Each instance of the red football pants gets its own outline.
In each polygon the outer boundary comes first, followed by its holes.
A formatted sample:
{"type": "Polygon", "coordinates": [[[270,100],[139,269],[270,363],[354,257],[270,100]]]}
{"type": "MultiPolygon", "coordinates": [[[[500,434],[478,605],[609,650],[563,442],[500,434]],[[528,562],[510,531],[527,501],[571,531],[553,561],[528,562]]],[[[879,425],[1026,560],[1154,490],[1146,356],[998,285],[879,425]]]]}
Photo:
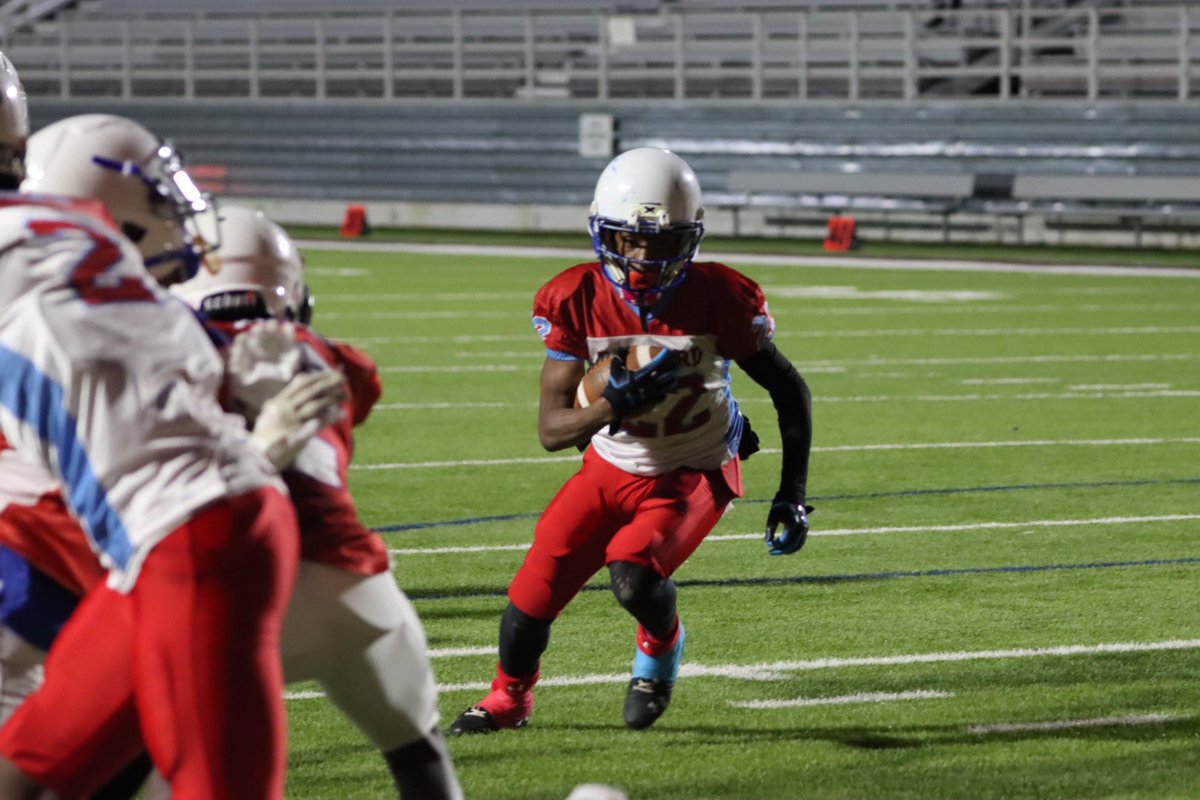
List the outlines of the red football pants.
{"type": "Polygon", "coordinates": [[[298,525],[289,499],[274,490],[262,489],[208,506],[150,550],[132,592],[122,595],[100,583],[92,589],[64,628],[48,657],[44,686],[28,698],[0,733],[0,753],[33,779],[67,797],[88,796],[145,748],[171,785],[174,800],[275,800],[283,795],[286,760],[286,721],[282,698],[283,681],[279,652],[279,633],[298,563],[298,525]]]}
{"type": "Polygon", "coordinates": [[[535,529],[535,540],[509,589],[509,599],[525,614],[542,620],[553,620],[602,566],[617,561],[638,563],[667,578],[691,555],[717,523],[734,495],[720,471],[706,472],[684,469],[652,477],[633,475],[608,463],[589,448],[585,454],[582,468],[560,490],[541,517],[535,529]]]}

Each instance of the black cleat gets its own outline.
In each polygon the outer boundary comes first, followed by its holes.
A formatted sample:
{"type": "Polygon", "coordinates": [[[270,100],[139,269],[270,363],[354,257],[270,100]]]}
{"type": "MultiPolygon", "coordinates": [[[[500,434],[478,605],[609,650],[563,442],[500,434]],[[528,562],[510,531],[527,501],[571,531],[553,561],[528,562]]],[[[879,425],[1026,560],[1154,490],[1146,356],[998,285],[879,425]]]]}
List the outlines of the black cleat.
{"type": "Polygon", "coordinates": [[[449,728],[449,733],[454,735],[471,734],[485,734],[495,732],[505,728],[520,728],[525,726],[528,722],[529,717],[515,719],[511,724],[503,725],[499,724],[492,714],[481,706],[473,706],[460,715],[449,728]]]}
{"type": "Polygon", "coordinates": [[[624,708],[624,719],[627,726],[637,730],[648,728],[665,712],[670,702],[674,684],[669,682],[636,677],[630,681],[624,708]]]}

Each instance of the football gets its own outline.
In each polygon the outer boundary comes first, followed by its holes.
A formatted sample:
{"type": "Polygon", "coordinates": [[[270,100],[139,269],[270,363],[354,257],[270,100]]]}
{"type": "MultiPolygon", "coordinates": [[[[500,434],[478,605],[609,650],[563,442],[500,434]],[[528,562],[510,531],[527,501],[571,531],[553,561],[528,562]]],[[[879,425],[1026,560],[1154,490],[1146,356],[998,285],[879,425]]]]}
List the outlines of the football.
{"type": "MultiPolygon", "coordinates": [[[[587,407],[599,399],[608,384],[612,355],[606,355],[596,362],[587,372],[579,382],[575,398],[575,408],[587,407]]],[[[636,371],[660,354],[664,348],[654,345],[640,345],[630,348],[626,360],[626,366],[631,371],[636,371]]]]}

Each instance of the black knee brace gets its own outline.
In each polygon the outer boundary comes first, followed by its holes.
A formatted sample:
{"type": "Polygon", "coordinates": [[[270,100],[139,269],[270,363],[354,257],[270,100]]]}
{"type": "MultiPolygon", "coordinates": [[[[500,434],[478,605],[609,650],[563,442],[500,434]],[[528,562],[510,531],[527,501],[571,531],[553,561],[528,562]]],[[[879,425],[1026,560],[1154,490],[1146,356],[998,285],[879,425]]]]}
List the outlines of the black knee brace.
{"type": "Polygon", "coordinates": [[[609,565],[612,590],[617,600],[651,635],[664,638],[670,634],[674,626],[676,617],[676,589],[673,581],[644,566],[630,562],[617,561],[609,565]]]}
{"type": "Polygon", "coordinates": [[[510,602],[504,612],[500,623],[499,656],[501,667],[507,675],[517,678],[523,678],[531,675],[537,671],[540,658],[548,646],[552,621],[538,619],[527,615],[510,602]]]}

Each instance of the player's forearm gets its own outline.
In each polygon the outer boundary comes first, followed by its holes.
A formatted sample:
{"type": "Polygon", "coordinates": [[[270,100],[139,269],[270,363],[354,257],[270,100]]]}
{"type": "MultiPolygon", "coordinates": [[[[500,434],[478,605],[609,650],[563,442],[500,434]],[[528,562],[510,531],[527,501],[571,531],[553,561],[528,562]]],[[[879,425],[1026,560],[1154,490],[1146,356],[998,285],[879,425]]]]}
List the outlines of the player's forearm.
{"type": "Polygon", "coordinates": [[[569,407],[544,410],[540,413],[538,428],[540,442],[545,449],[552,452],[586,444],[595,433],[615,420],[616,416],[607,400],[601,399],[585,408],[577,408],[569,407]]]}
{"type": "Polygon", "coordinates": [[[750,377],[766,389],[770,395],[778,416],[783,456],[779,492],[779,496],[792,502],[803,503],[806,498],[808,471],[812,437],[811,393],[806,382],[792,364],[770,343],[761,352],[739,364],[750,377]]]}

